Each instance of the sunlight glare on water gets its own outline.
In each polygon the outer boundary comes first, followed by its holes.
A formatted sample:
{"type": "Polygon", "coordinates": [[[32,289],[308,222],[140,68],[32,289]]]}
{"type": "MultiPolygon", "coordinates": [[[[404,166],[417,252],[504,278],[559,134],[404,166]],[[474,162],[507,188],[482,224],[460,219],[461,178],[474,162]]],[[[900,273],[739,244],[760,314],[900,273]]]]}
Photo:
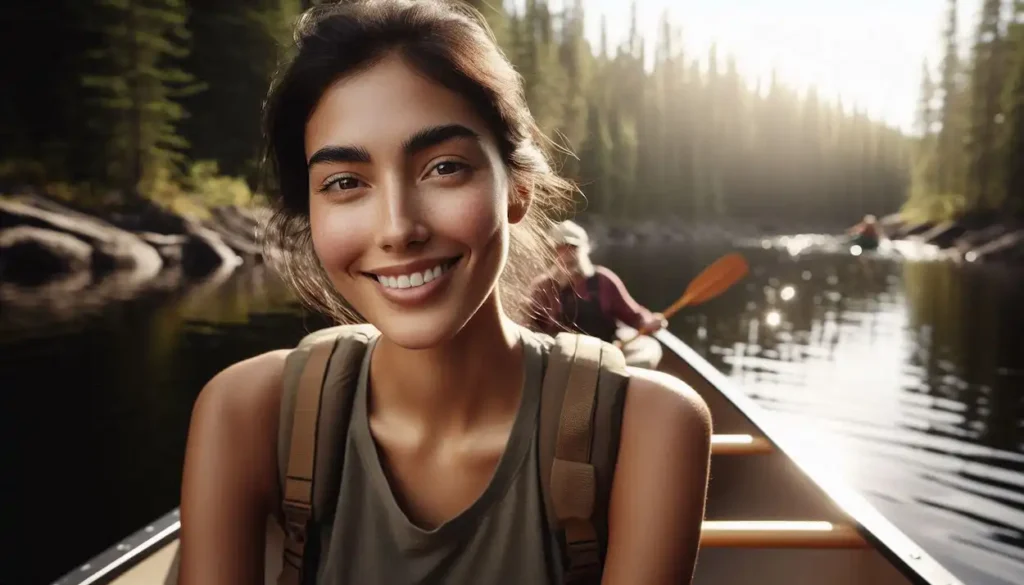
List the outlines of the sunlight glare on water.
{"type": "MultiPolygon", "coordinates": [[[[980,585],[1020,585],[1024,569],[1024,402],[1019,347],[1024,340],[1024,275],[992,267],[970,271],[950,263],[935,262],[926,248],[891,246],[928,261],[899,262],[876,251],[855,258],[846,247],[823,241],[792,256],[793,237],[765,248],[760,241],[742,251],[753,266],[746,285],[673,318],[672,331],[700,352],[791,432],[795,433],[832,472],[851,484],[896,525],[965,582],[980,585]],[[697,335],[691,324],[700,322],[706,332],[697,335]]],[[[662,253],[608,260],[630,286],[651,286],[651,275],[678,274],[682,256],[662,253]]],[[[685,273],[678,282],[663,282],[664,299],[648,293],[641,301],[658,305],[670,303],[673,289],[685,287],[685,273]]],[[[709,253],[695,264],[707,264],[714,256],[709,253]]]]}

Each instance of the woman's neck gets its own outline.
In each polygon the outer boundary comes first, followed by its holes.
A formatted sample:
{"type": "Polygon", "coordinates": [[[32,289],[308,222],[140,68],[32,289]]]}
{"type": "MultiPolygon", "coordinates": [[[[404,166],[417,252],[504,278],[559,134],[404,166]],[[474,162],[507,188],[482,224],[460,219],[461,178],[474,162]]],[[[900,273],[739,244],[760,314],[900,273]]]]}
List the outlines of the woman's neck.
{"type": "Polygon", "coordinates": [[[400,418],[404,423],[432,429],[436,432],[454,432],[494,420],[505,419],[518,408],[523,376],[523,354],[519,338],[518,325],[505,316],[495,292],[453,339],[432,348],[412,350],[401,347],[382,336],[371,359],[372,409],[375,415],[400,418]]]}

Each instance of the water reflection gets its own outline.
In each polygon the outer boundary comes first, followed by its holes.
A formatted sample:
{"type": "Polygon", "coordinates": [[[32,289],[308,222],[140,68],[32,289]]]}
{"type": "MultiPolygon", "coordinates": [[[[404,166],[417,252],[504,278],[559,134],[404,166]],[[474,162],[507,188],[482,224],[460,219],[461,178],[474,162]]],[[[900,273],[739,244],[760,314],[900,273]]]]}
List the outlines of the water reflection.
{"type": "MultiPolygon", "coordinates": [[[[1024,412],[1020,350],[1024,327],[1024,277],[1003,270],[941,263],[898,263],[870,255],[815,254],[794,238],[798,252],[759,243],[745,250],[752,272],[741,284],[705,305],[685,309],[672,319],[671,328],[758,401],[829,450],[832,462],[892,520],[967,582],[1001,585],[1024,573],[1024,412]]],[[[5,477],[20,478],[1,485],[3,501],[22,503],[5,510],[3,526],[11,558],[38,558],[45,549],[49,564],[0,565],[0,583],[47,582],[176,504],[186,431],[193,399],[203,384],[227,364],[270,349],[292,346],[304,333],[326,324],[301,312],[286,289],[264,269],[255,267],[193,285],[189,290],[159,289],[117,297],[114,290],[94,304],[72,299],[50,312],[43,303],[0,312],[0,378],[6,391],[0,394],[0,428],[4,434],[5,477]]],[[[682,292],[691,278],[728,248],[691,247],[675,249],[599,249],[596,259],[618,271],[640,301],[653,309],[668,307],[682,292]]]]}
{"type": "Polygon", "coordinates": [[[53,306],[78,308],[46,313],[45,304],[0,312],[0,428],[4,434],[5,478],[15,478],[0,484],[0,498],[19,505],[5,506],[0,530],[10,559],[47,559],[47,563],[3,563],[0,567],[0,583],[45,583],[169,510],[178,500],[186,431],[193,400],[204,383],[227,364],[272,349],[294,345],[305,331],[323,327],[323,322],[303,316],[286,289],[260,266],[177,291],[150,290],[148,294],[122,301],[78,302],[71,299],[53,306]]]}
{"type": "MultiPolygon", "coordinates": [[[[962,267],[942,262],[900,263],[866,255],[791,253],[796,241],[779,250],[759,245],[745,251],[754,269],[743,286],[704,306],[692,308],[673,319],[672,330],[696,348],[761,404],[806,430],[808,442],[824,442],[834,465],[904,530],[969,583],[1015,583],[1024,572],[1024,396],[1020,393],[1024,364],[1020,350],[1024,329],[1024,274],[996,267],[962,267]]],[[[605,250],[602,260],[630,283],[651,283],[654,274],[662,283],[637,288],[642,301],[654,307],[666,306],[701,268],[724,250],[689,250],[674,254],[605,250]]]]}

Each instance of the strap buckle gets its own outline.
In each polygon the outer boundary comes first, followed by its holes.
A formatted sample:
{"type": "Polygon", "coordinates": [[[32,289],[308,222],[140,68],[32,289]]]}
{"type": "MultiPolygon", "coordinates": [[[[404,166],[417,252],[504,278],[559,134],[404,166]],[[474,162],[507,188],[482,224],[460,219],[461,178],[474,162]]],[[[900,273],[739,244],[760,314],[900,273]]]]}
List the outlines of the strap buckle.
{"type": "Polygon", "coordinates": [[[595,539],[570,543],[567,543],[568,565],[564,572],[563,583],[567,585],[594,585],[600,581],[603,566],[600,561],[599,545],[595,539]]]}
{"type": "Polygon", "coordinates": [[[285,523],[284,530],[288,537],[294,542],[301,545],[305,544],[305,535],[312,513],[311,505],[306,503],[293,500],[284,500],[282,504],[282,511],[285,518],[285,523]]]}
{"type": "Polygon", "coordinates": [[[567,543],[569,561],[568,572],[572,573],[583,572],[587,572],[599,568],[601,563],[599,547],[599,543],[595,540],[582,541],[567,543]]]}

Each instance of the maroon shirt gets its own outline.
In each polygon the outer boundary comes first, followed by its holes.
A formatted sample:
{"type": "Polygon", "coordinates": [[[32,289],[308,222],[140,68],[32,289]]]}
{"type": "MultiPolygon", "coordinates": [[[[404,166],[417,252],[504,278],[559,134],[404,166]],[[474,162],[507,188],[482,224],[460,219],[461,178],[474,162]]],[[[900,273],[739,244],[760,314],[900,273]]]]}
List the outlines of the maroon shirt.
{"type": "MultiPolygon", "coordinates": [[[[652,313],[634,300],[619,277],[612,271],[602,266],[595,266],[595,272],[598,279],[598,296],[602,312],[613,322],[617,320],[628,326],[638,329],[652,320],[652,313]]],[[[563,331],[569,324],[561,323],[559,318],[562,313],[560,294],[561,290],[556,280],[548,275],[535,280],[533,287],[534,325],[540,331],[551,334],[563,331]]],[[[571,284],[576,295],[584,299],[589,299],[589,292],[585,284],[586,278],[581,275],[576,275],[571,284]]]]}

